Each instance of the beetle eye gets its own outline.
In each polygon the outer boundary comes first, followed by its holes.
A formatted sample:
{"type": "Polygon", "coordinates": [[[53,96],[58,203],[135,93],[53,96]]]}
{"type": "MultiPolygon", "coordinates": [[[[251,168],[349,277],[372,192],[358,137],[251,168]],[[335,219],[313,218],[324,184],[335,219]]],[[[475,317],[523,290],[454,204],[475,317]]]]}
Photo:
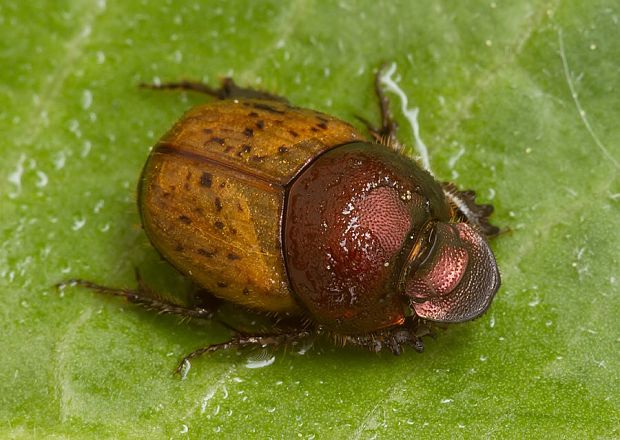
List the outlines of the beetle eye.
{"type": "Polygon", "coordinates": [[[489,305],[500,284],[500,277],[494,257],[483,236],[466,223],[451,224],[439,222],[435,226],[434,240],[417,269],[410,273],[405,286],[405,294],[411,298],[412,306],[417,315],[425,319],[441,322],[458,322],[470,320],[482,314],[489,305]]]}

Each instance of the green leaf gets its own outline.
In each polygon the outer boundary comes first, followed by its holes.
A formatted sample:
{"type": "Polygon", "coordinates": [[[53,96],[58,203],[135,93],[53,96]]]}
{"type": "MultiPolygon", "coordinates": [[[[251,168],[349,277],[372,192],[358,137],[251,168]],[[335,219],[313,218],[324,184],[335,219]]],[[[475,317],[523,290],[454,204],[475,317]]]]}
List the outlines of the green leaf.
{"type": "MultiPolygon", "coordinates": [[[[0,11],[0,130],[3,134],[0,168],[0,301],[1,307],[0,438],[208,438],[219,432],[223,437],[282,438],[436,438],[441,437],[610,438],[620,436],[620,293],[618,276],[620,240],[620,33],[620,6],[613,0],[416,2],[242,1],[238,2],[40,0],[1,3],[0,11]],[[438,177],[472,189],[496,207],[494,222],[510,230],[493,242],[504,283],[488,313],[476,321],[452,327],[427,343],[423,355],[409,351],[399,357],[322,344],[302,355],[278,350],[273,365],[258,369],[246,368],[253,355],[222,352],[194,361],[185,381],[171,375],[179,357],[202,345],[227,339],[229,332],[216,322],[184,324],[75,287],[58,294],[52,285],[69,277],[82,277],[114,286],[134,286],[133,269],[136,265],[171,291],[182,280],[154,252],[140,228],[135,202],[135,184],[150,147],[186,109],[205,100],[194,94],[138,90],[137,83],[188,78],[214,83],[223,76],[285,95],[293,102],[355,121],[355,114],[377,121],[372,72],[384,61],[396,61],[399,85],[419,112],[420,133],[438,177]]],[[[414,146],[412,131],[393,96],[403,142],[414,146]]]]}

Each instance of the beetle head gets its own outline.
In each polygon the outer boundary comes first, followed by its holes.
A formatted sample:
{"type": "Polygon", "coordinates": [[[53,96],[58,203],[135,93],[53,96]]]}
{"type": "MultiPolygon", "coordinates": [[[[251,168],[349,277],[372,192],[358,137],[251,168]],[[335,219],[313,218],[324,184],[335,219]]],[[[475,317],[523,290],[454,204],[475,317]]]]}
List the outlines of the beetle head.
{"type": "Polygon", "coordinates": [[[452,323],[470,320],[480,316],[488,307],[500,284],[500,276],[493,254],[481,233],[466,223],[428,222],[411,250],[407,267],[401,276],[401,287],[410,301],[413,311],[422,318],[437,322],[452,323]]]}

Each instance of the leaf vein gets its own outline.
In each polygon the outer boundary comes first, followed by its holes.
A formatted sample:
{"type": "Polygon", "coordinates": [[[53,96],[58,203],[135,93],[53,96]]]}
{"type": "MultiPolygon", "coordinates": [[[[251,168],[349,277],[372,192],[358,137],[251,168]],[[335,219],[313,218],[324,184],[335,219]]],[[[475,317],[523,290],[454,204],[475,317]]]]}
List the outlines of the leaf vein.
{"type": "Polygon", "coordinates": [[[47,121],[47,115],[52,104],[58,96],[76,61],[82,53],[84,45],[88,42],[92,32],[92,25],[94,21],[103,10],[105,5],[99,1],[93,0],[91,6],[85,8],[86,12],[82,15],[82,21],[81,26],[77,26],[78,30],[65,44],[65,58],[57,60],[55,69],[48,78],[41,92],[41,98],[33,110],[28,121],[24,125],[31,128],[23,132],[27,134],[23,139],[15,141],[19,145],[31,145],[39,136],[47,121]]]}
{"type": "Polygon", "coordinates": [[[605,146],[600,140],[594,131],[581,104],[572,79],[565,50],[562,30],[560,27],[558,30],[559,52],[562,63],[564,75],[574,103],[581,121],[592,138],[595,144],[603,154],[617,169],[620,168],[620,164],[610,153],[605,146]]]}

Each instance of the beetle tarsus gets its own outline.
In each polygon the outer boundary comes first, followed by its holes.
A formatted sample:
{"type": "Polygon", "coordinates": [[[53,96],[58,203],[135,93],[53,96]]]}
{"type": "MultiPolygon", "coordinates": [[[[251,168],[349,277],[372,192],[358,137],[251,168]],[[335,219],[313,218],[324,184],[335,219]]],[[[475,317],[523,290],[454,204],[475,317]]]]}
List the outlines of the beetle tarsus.
{"type": "Polygon", "coordinates": [[[382,123],[381,133],[391,139],[397,142],[396,137],[398,125],[394,119],[390,109],[390,101],[386,94],[385,94],[381,85],[381,78],[383,73],[389,65],[385,62],[376,73],[374,84],[375,92],[379,100],[382,123]]]}
{"type": "Polygon", "coordinates": [[[236,84],[232,78],[228,77],[222,79],[220,88],[214,88],[204,83],[193,81],[189,81],[185,80],[177,82],[170,82],[154,84],[141,83],[139,87],[157,90],[183,90],[196,92],[205,94],[221,100],[241,98],[250,99],[256,99],[269,100],[288,103],[286,98],[266,92],[250,88],[240,87],[236,84]]]}
{"type": "Polygon", "coordinates": [[[206,354],[221,350],[226,350],[231,348],[235,348],[239,349],[251,346],[268,347],[266,346],[277,347],[288,344],[295,344],[314,334],[308,330],[301,330],[288,333],[282,333],[267,335],[256,335],[246,336],[238,335],[226,342],[213,344],[198,349],[183,357],[174,371],[179,375],[183,370],[185,365],[195,358],[206,354]]]}
{"type": "Polygon", "coordinates": [[[212,344],[206,347],[203,347],[190,353],[182,358],[174,372],[180,374],[183,370],[184,366],[190,362],[190,360],[210,352],[214,352],[220,350],[224,350],[234,346],[236,346],[236,339],[232,339],[224,343],[212,344]]]}
{"type": "Polygon", "coordinates": [[[375,75],[374,88],[379,102],[381,118],[381,126],[378,127],[369,122],[366,118],[356,115],[356,118],[362,122],[366,127],[369,133],[376,142],[387,146],[393,149],[399,153],[403,153],[404,147],[397,138],[398,125],[393,116],[390,109],[390,100],[383,90],[381,83],[381,78],[383,73],[388,66],[385,62],[375,75]]]}
{"type": "Polygon", "coordinates": [[[178,315],[187,318],[211,319],[216,311],[202,307],[186,307],[172,302],[163,298],[151,290],[143,280],[139,272],[136,269],[136,277],[138,285],[138,290],[119,288],[114,288],[101,285],[87,280],[79,279],[70,279],[56,284],[56,288],[61,290],[68,286],[76,286],[83,287],[97,293],[122,297],[133,304],[137,304],[160,314],[169,314],[178,315]]]}
{"type": "Polygon", "coordinates": [[[138,87],[156,90],[181,90],[192,91],[209,95],[220,99],[224,99],[224,97],[220,97],[221,93],[218,91],[221,89],[215,89],[204,83],[183,80],[178,82],[154,83],[140,83],[138,87]]]}

